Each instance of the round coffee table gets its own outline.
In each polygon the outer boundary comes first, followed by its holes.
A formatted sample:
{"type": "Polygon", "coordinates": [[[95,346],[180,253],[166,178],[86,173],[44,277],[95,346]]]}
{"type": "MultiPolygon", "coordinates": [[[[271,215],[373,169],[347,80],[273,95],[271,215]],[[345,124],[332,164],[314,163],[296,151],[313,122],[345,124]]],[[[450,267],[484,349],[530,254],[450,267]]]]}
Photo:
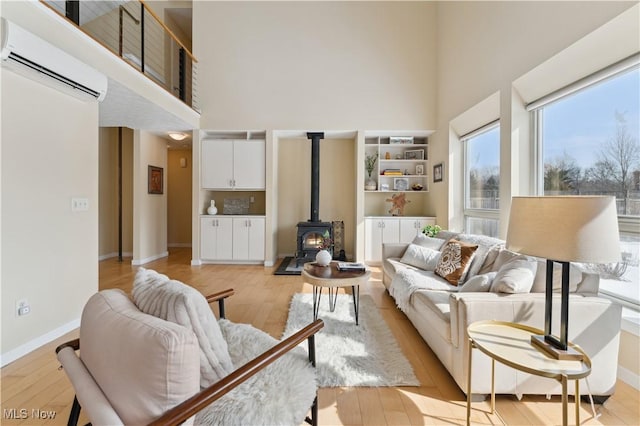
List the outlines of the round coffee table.
{"type": "Polygon", "coordinates": [[[321,266],[314,262],[305,263],[303,268],[302,275],[305,282],[313,285],[313,299],[314,321],[318,316],[320,301],[323,288],[328,288],[329,298],[329,307],[331,312],[334,312],[339,287],[351,287],[353,296],[355,321],[358,326],[359,285],[368,281],[370,274],[370,270],[360,271],[342,271],[338,270],[338,262],[333,261],[327,266],[321,266]]]}

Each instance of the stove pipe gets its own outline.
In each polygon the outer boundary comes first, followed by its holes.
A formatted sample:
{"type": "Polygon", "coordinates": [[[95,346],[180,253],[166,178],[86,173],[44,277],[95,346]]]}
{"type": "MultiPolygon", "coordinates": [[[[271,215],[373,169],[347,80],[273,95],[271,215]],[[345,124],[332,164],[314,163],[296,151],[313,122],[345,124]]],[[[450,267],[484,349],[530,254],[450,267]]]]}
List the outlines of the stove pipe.
{"type": "Polygon", "coordinates": [[[319,165],[320,155],[319,145],[320,139],[324,139],[324,132],[307,132],[307,138],[312,140],[311,172],[311,216],[308,222],[320,222],[319,215],[319,177],[320,163],[319,165]]]}

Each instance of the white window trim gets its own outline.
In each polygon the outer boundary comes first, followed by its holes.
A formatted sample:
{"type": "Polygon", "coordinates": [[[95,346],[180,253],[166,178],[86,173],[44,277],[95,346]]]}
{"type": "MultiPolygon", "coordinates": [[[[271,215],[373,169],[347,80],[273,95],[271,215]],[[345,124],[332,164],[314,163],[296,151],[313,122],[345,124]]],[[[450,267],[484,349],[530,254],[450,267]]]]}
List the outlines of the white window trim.
{"type": "Polygon", "coordinates": [[[463,212],[463,227],[465,232],[467,232],[467,219],[470,218],[496,220],[499,224],[500,216],[500,209],[485,209],[471,208],[467,207],[467,197],[470,192],[469,183],[467,178],[468,162],[468,140],[497,128],[500,126],[500,120],[497,119],[465,134],[460,137],[460,140],[462,145],[463,165],[462,169],[463,191],[463,198],[462,202],[463,212]]]}

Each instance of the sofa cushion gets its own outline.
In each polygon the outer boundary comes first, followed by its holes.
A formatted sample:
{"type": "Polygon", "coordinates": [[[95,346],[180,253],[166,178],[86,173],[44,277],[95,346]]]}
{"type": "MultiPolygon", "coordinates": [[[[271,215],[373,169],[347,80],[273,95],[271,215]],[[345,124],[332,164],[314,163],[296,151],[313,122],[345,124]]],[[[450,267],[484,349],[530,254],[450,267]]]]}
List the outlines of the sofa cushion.
{"type": "Polygon", "coordinates": [[[458,285],[464,276],[478,247],[477,245],[471,245],[452,239],[444,247],[436,268],[435,273],[443,278],[453,285],[458,285]]]}
{"type": "Polygon", "coordinates": [[[491,292],[514,293],[529,293],[533,284],[534,279],[537,267],[537,264],[535,260],[524,255],[520,255],[510,260],[503,265],[496,274],[490,289],[491,292]]]}
{"type": "Polygon", "coordinates": [[[490,271],[493,272],[498,271],[505,263],[521,254],[505,249],[499,251],[490,271]]]}
{"type": "Polygon", "coordinates": [[[411,243],[419,246],[436,250],[440,251],[442,247],[446,242],[444,239],[432,237],[429,237],[421,233],[418,233],[411,243]]]}
{"type": "MultiPolygon", "coordinates": [[[[534,293],[540,293],[545,292],[546,286],[546,260],[538,259],[537,262],[537,269],[531,292],[534,293]]],[[[579,283],[582,281],[582,271],[572,264],[570,263],[569,292],[573,293],[577,291],[579,283]]],[[[554,262],[553,279],[553,292],[560,292],[562,284],[562,265],[554,262]]]]}
{"type": "Polygon", "coordinates": [[[110,289],[94,294],[86,304],[82,314],[80,332],[81,349],[80,354],[81,359],[124,424],[148,424],[166,411],[199,392],[200,368],[198,342],[193,332],[184,327],[141,312],[122,290],[110,289]]]}
{"type": "Polygon", "coordinates": [[[441,252],[430,248],[424,247],[411,243],[408,247],[400,261],[405,264],[411,265],[424,270],[433,271],[437,265],[441,252]]]}
{"type": "Polygon", "coordinates": [[[468,279],[461,287],[460,285],[458,292],[488,292],[490,289],[497,272],[489,272],[489,273],[477,275],[468,279]]]}
{"type": "Polygon", "coordinates": [[[431,326],[437,330],[441,337],[450,343],[451,341],[451,315],[449,297],[452,293],[447,291],[419,290],[414,295],[412,299],[412,305],[415,311],[423,313],[428,320],[431,326]]]}
{"type": "Polygon", "coordinates": [[[492,265],[498,254],[500,248],[504,248],[504,241],[499,239],[483,235],[467,234],[460,234],[456,240],[469,244],[477,245],[478,247],[468,269],[467,274],[463,277],[462,282],[465,282],[469,278],[479,274],[481,269],[487,269],[483,272],[490,272],[490,269],[485,266],[488,265],[492,265]]]}
{"type": "Polygon", "coordinates": [[[208,303],[203,295],[195,289],[178,281],[170,280],[167,276],[140,267],[135,278],[132,292],[134,301],[140,310],[151,315],[179,324],[193,331],[198,339],[200,350],[200,385],[204,388],[218,381],[233,371],[233,365],[229,355],[227,345],[220,330],[219,325],[208,303]]]}

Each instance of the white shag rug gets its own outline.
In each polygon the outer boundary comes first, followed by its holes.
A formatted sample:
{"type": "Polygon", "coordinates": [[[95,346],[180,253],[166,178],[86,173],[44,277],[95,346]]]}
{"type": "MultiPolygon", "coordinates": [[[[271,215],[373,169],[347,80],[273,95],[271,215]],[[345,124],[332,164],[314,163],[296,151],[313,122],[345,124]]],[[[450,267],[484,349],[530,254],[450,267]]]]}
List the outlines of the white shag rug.
{"type": "MultiPolygon", "coordinates": [[[[378,310],[372,298],[368,295],[361,294],[359,304],[359,325],[355,324],[352,294],[339,294],[334,312],[329,311],[328,295],[325,289],[322,296],[318,318],[324,320],[324,328],[317,333],[315,338],[318,387],[389,386],[420,386],[409,362],[403,354],[390,330],[378,310]]],[[[290,307],[289,315],[283,337],[291,335],[313,321],[313,295],[298,293],[293,296],[290,307]]],[[[300,345],[307,349],[307,342],[300,345]]]]}

